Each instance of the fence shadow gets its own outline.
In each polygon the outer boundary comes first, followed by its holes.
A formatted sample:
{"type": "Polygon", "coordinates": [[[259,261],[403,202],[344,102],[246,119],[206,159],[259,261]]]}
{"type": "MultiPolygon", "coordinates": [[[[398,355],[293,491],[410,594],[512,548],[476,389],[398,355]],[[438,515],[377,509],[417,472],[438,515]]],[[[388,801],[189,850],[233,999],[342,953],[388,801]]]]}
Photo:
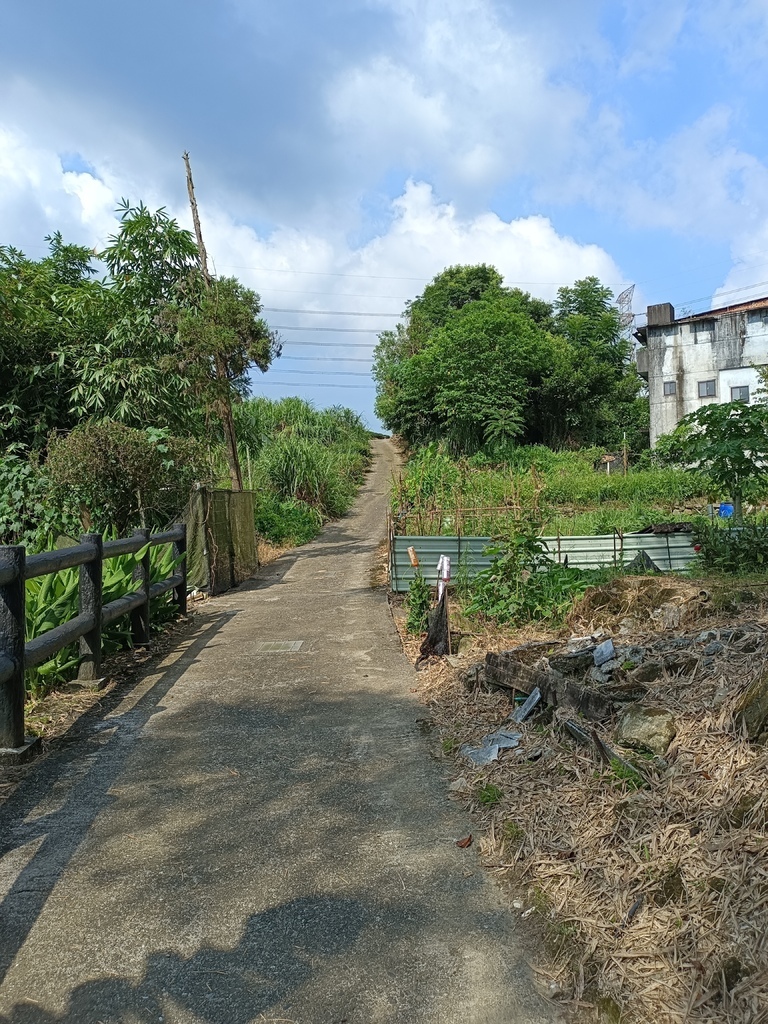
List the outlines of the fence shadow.
{"type": "Polygon", "coordinates": [[[107,717],[143,680],[143,674],[129,687],[119,687],[78,719],[47,758],[38,764],[0,808],[0,858],[18,848],[42,839],[41,844],[0,903],[0,984],[27,937],[58,880],[98,814],[110,802],[109,789],[120,774],[132,750],[135,736],[147,724],[170,689],[232,615],[223,613],[201,628],[178,659],[162,673],[156,683],[123,715],[107,721],[107,717]],[[74,775],[76,779],[61,807],[35,819],[34,809],[55,791],[56,784],[74,775]]]}

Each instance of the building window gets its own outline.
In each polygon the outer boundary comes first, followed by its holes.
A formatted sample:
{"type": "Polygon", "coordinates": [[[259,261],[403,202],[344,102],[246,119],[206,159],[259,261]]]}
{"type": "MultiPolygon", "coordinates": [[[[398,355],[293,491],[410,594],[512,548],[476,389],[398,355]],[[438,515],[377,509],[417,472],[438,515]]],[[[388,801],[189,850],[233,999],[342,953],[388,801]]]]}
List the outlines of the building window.
{"type": "Polygon", "coordinates": [[[698,382],[698,393],[700,398],[707,397],[712,397],[716,396],[716,380],[707,380],[698,382]]]}
{"type": "Polygon", "coordinates": [[[663,384],[663,392],[664,396],[676,395],[676,381],[665,381],[663,384]]]}
{"type": "Polygon", "coordinates": [[[737,386],[735,387],[731,387],[731,401],[738,401],[748,403],[750,398],[748,386],[737,386]]]}

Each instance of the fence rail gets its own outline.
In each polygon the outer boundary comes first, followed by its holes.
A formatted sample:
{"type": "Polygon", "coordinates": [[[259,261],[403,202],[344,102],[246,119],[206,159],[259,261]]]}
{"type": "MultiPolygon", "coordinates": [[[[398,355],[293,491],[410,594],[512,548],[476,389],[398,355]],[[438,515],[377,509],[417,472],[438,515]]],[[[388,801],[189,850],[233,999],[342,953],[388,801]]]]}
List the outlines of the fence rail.
{"type": "Polygon", "coordinates": [[[135,645],[148,644],[150,637],[150,600],[171,590],[179,614],[186,614],[186,527],[183,523],[161,533],[152,534],[146,529],[135,530],[133,536],[104,542],[100,534],[84,534],[78,545],[28,556],[23,545],[0,547],[0,751],[19,751],[25,749],[24,710],[24,672],[48,661],[60,650],[79,640],[79,680],[97,680],[102,672],[102,630],[124,615],[130,614],[132,639],[135,645]],[[78,615],[25,643],[25,583],[29,579],[79,566],[78,615]],[[124,554],[136,554],[146,548],[133,573],[134,590],[104,605],[102,601],[102,568],[105,560],[124,554]],[[180,560],[177,570],[167,579],[150,584],[150,548],[172,543],[175,558],[180,560]]]}
{"type": "MultiPolygon", "coordinates": [[[[551,559],[558,563],[566,562],[570,567],[588,569],[627,564],[639,553],[644,551],[662,571],[675,571],[685,569],[695,556],[690,534],[624,534],[617,532],[609,535],[578,537],[567,536],[542,538],[551,559]]],[[[410,561],[408,547],[415,549],[423,575],[432,586],[437,583],[437,565],[440,555],[445,554],[451,558],[453,577],[462,568],[470,579],[492,564],[493,556],[484,552],[495,543],[491,537],[454,536],[450,537],[397,536],[390,533],[390,588],[396,592],[406,592],[416,572],[410,561]]]]}

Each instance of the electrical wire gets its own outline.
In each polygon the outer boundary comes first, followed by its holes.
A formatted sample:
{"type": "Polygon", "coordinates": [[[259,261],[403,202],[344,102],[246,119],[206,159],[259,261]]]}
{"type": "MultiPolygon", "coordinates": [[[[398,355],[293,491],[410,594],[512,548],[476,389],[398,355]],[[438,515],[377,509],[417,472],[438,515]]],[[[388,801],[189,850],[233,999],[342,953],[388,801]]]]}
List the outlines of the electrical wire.
{"type": "Polygon", "coordinates": [[[432,278],[427,278],[403,276],[359,274],[352,274],[340,272],[329,272],[276,268],[253,267],[237,265],[218,264],[221,268],[247,270],[260,272],[294,274],[300,274],[316,276],[329,276],[347,278],[382,280],[400,280],[405,281],[428,282],[432,278]]]}
{"type": "Polygon", "coordinates": [[[365,312],[343,311],[313,310],[315,309],[292,309],[269,307],[264,306],[261,311],[268,312],[275,312],[303,314],[346,316],[357,316],[398,318],[403,315],[399,313],[365,312]]]}
{"type": "Polygon", "coordinates": [[[294,356],[281,354],[280,359],[311,361],[354,362],[362,362],[371,364],[372,357],[327,356],[316,356],[308,355],[294,356]]]}
{"type": "Polygon", "coordinates": [[[344,328],[305,326],[270,325],[273,330],[302,331],[319,332],[344,333],[372,333],[377,334],[381,333],[380,329],[368,328],[344,328]]]}
{"type": "Polygon", "coordinates": [[[283,372],[312,375],[317,376],[322,375],[322,377],[340,375],[350,375],[370,377],[370,372],[360,371],[327,370],[309,369],[301,369],[285,368],[283,372]]]}
{"type": "Polygon", "coordinates": [[[253,387],[268,386],[279,386],[287,388],[302,387],[329,388],[327,389],[344,388],[350,388],[370,390],[370,385],[358,384],[330,383],[326,385],[321,382],[315,383],[307,381],[294,381],[290,382],[276,381],[260,381],[255,383],[253,387]]]}

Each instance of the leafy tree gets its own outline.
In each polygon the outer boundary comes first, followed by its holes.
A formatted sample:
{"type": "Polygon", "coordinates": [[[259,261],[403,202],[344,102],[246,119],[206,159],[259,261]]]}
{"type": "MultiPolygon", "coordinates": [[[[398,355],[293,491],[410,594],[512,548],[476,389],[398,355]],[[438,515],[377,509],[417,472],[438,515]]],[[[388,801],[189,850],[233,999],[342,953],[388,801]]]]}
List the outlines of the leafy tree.
{"type": "Polygon", "coordinates": [[[413,445],[447,439],[453,451],[470,453],[481,448],[502,451],[515,441],[559,446],[580,443],[619,442],[628,422],[641,414],[635,407],[642,383],[629,362],[629,345],[621,338],[619,314],[611,305],[611,292],[592,277],[560,290],[555,308],[517,289],[505,289],[496,270],[482,265],[478,267],[454,267],[442,272],[406,310],[406,322],[380,336],[373,370],[378,389],[376,410],[382,421],[413,445]]]}
{"type": "Polygon", "coordinates": [[[39,261],[30,260],[13,247],[0,246],[0,378],[3,384],[0,399],[0,441],[5,445],[19,443],[35,450],[42,448],[51,429],[73,426],[77,418],[71,407],[70,395],[75,384],[74,355],[77,345],[99,339],[99,325],[81,298],[99,288],[92,280],[91,252],[83,247],[64,244],[60,233],[47,237],[50,253],[39,261]]]}
{"type": "Polygon", "coordinates": [[[233,488],[242,489],[232,404],[249,393],[248,369],[254,365],[264,373],[281,350],[278,337],[259,316],[261,309],[259,296],[232,277],[207,281],[198,272],[192,272],[178,291],[178,299],[165,305],[161,319],[166,329],[175,336],[174,369],[183,375],[191,393],[197,400],[207,420],[214,415],[223,425],[233,488]]]}
{"type": "Polygon", "coordinates": [[[679,463],[691,470],[704,472],[718,491],[731,497],[734,507],[734,522],[740,526],[743,522],[743,500],[753,491],[764,487],[768,482],[768,406],[760,402],[753,404],[733,402],[704,405],[682,419],[673,432],[657,441],[656,454],[664,461],[679,463]]]}
{"type": "Polygon", "coordinates": [[[174,364],[174,339],[162,326],[163,307],[178,298],[178,289],[196,266],[197,248],[192,236],[162,209],[152,213],[142,204],[132,206],[124,199],[119,208],[120,226],[99,256],[108,268],[110,277],[98,295],[79,294],[76,312],[82,316],[86,307],[96,300],[102,315],[103,333],[96,341],[89,339],[78,350],[75,361],[77,382],[72,391],[72,405],[78,416],[117,420],[129,426],[142,427],[150,424],[182,433],[194,428],[197,410],[188,398],[188,381],[174,364]]]}

